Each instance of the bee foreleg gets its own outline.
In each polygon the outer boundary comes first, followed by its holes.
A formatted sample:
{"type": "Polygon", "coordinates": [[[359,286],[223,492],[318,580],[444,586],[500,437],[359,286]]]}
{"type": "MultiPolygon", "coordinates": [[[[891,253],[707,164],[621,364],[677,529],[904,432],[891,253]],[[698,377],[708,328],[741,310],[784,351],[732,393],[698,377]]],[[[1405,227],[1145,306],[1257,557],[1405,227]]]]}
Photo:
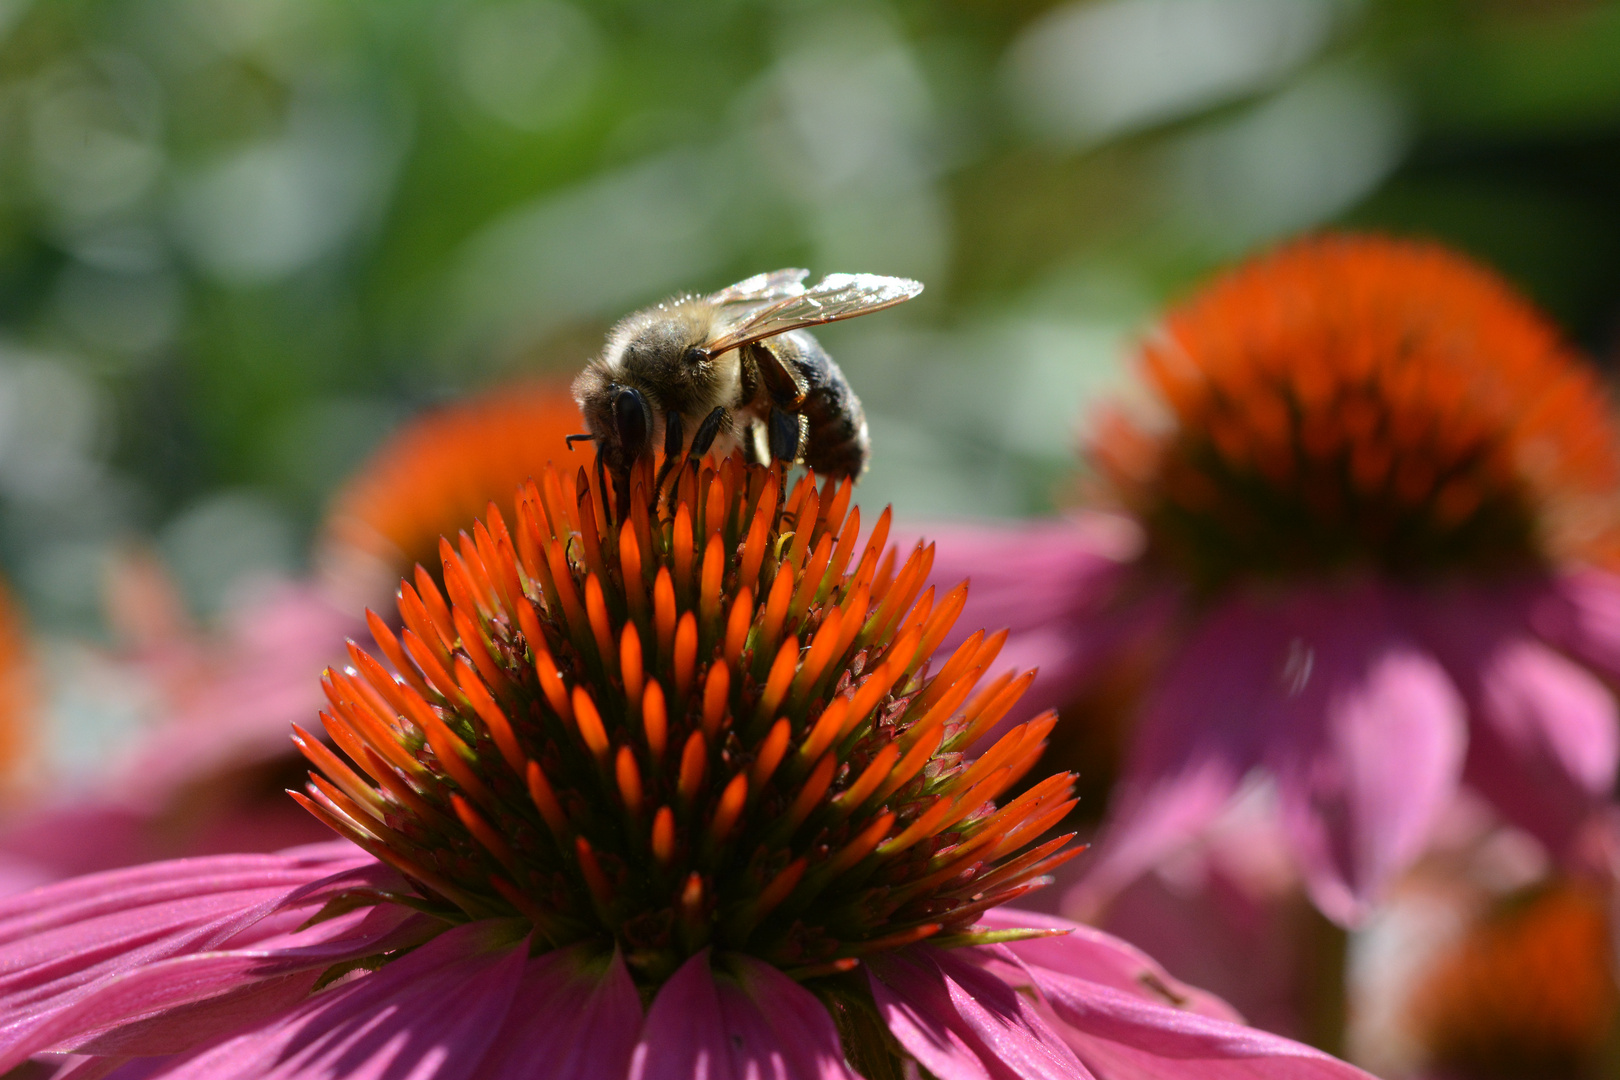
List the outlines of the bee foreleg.
{"type": "Polygon", "coordinates": [[[701,423],[694,434],[688,455],[689,459],[698,459],[708,452],[728,416],[724,406],[719,406],[710,412],[701,423]]]}
{"type": "Polygon", "coordinates": [[[770,411],[768,423],[768,441],[772,458],[791,464],[801,460],[807,436],[808,422],[804,416],[774,408],[770,411]]]}

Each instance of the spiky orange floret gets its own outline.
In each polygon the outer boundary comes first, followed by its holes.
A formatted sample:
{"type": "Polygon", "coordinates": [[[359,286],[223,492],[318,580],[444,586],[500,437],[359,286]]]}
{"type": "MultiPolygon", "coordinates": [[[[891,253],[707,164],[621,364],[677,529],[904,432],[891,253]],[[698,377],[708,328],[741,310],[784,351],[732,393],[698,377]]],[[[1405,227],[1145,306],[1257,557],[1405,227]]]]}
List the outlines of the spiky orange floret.
{"type": "Polygon", "coordinates": [[[325,822],[409,875],[427,899],[463,916],[522,915],[551,943],[615,941],[639,975],[655,982],[707,944],[751,953],[800,974],[842,971],[866,953],[923,939],[961,940],[980,912],[1034,886],[1034,879],[1069,856],[1063,837],[1017,855],[1072,807],[1070,776],[1053,776],[998,810],[993,802],[1036,762],[1052,717],[1018,726],[973,761],[962,755],[1011,708],[1031,676],[985,678],[1004,636],[974,634],[930,677],[927,663],[963,607],[965,585],[939,597],[923,589],[933,549],[919,545],[901,562],[887,545],[888,511],[859,552],[860,510],[850,508],[850,485],[801,480],[783,499],[780,472],[732,458],[679,471],[671,495],[651,511],[652,463],[643,460],[632,475],[631,518],[614,525],[592,476],[546,469],[519,493],[513,530],[498,509],[441,552],[447,602],[424,569],[400,587],[401,634],[371,615],[372,633],[398,676],[356,647],[351,668],[324,679],[332,711],[321,718],[347,762],[302,732],[298,739],[317,768],[304,801],[325,822]]]}
{"type": "Polygon", "coordinates": [[[1609,558],[1615,543],[1612,497],[1620,469],[1608,403],[1594,372],[1566,347],[1546,320],[1495,275],[1438,246],[1373,237],[1328,236],[1296,243],[1230,272],[1172,313],[1141,351],[1144,376],[1166,411],[1168,424],[1152,425],[1109,416],[1099,430],[1094,456],[1121,500],[1147,523],[1156,550],[1206,581],[1241,571],[1311,570],[1360,565],[1401,573],[1514,568],[1552,557],[1609,558]]]}
{"type": "Polygon", "coordinates": [[[438,539],[469,527],[492,500],[508,514],[513,511],[512,492],[565,450],[564,437],[581,429],[578,409],[565,383],[526,381],[500,387],[426,412],[403,426],[382,445],[334,497],[324,528],[324,543],[341,554],[358,554],[384,563],[389,579],[418,562],[436,567],[438,539]]]}
{"type": "Polygon", "coordinates": [[[1586,1075],[1613,1034],[1620,1005],[1620,988],[1616,984],[1606,902],[1597,889],[1565,882],[1508,901],[1455,946],[1415,991],[1412,1001],[1415,1024],[1435,1070],[1446,1075],[1500,1077],[1586,1075]]]}

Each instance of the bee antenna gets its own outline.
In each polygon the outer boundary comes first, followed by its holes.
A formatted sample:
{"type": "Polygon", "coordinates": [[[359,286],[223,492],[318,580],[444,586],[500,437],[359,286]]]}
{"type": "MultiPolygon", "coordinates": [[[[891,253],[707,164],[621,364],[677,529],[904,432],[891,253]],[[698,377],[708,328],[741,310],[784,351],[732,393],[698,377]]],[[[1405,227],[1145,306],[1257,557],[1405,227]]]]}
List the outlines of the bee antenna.
{"type": "Polygon", "coordinates": [[[581,433],[579,434],[572,434],[565,437],[565,442],[569,450],[571,451],[575,442],[581,440],[591,440],[596,437],[590,433],[581,433]]]}

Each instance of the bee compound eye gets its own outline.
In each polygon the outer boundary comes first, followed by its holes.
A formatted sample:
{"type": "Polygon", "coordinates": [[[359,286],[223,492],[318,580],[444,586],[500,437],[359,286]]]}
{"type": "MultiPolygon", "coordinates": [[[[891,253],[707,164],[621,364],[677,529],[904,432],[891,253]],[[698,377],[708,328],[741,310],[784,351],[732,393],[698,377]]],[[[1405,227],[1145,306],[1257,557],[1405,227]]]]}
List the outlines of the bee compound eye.
{"type": "Polygon", "coordinates": [[[633,388],[621,388],[612,401],[615,430],[621,448],[630,457],[638,456],[647,448],[651,425],[651,411],[643,395],[633,388]]]}

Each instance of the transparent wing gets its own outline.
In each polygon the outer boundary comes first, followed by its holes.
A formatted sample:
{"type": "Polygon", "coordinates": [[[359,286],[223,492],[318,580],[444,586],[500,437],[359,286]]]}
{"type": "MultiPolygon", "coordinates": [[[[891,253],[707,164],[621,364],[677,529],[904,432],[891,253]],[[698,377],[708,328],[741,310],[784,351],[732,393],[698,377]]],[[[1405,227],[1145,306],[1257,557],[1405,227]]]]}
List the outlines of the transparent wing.
{"type": "Polygon", "coordinates": [[[809,288],[788,296],[757,310],[745,312],[705,346],[712,355],[795,329],[843,320],[894,306],[919,294],[924,289],[921,283],[908,279],[866,274],[831,274],[809,288]]]}
{"type": "Polygon", "coordinates": [[[757,274],[710,295],[707,300],[716,305],[772,303],[804,293],[803,280],[808,276],[809,270],[788,268],[757,274]]]}

